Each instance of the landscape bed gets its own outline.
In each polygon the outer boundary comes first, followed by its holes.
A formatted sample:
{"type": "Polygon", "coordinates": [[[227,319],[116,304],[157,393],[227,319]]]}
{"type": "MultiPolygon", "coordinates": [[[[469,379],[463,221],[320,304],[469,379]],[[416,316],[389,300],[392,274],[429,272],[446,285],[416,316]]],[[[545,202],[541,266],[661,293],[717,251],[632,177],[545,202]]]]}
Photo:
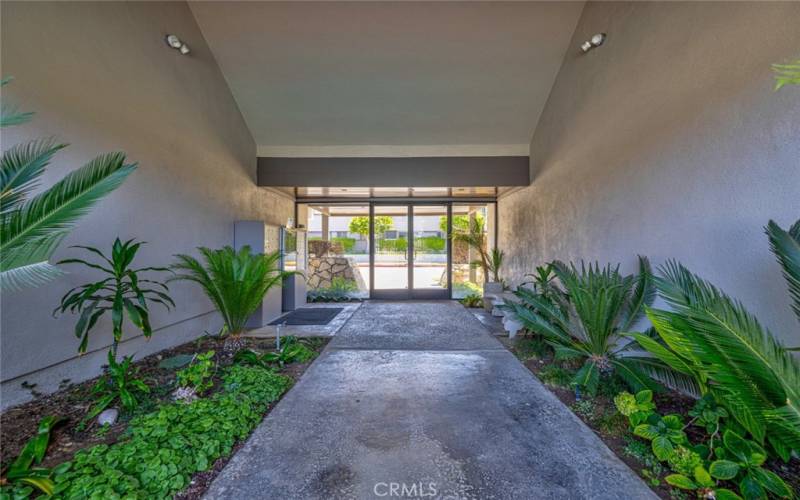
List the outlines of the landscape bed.
{"type": "MultiPolygon", "coordinates": [[[[580,418],[614,453],[643,479],[659,497],[666,499],[685,499],[696,498],[695,494],[670,486],[664,478],[671,473],[668,466],[659,462],[649,449],[649,443],[637,438],[628,427],[627,419],[616,408],[613,399],[615,395],[628,389],[621,380],[612,380],[607,384],[601,384],[595,396],[579,395],[570,384],[578,368],[568,361],[556,361],[553,349],[536,335],[522,333],[513,339],[506,337],[497,337],[542,383],[580,418]]],[[[696,403],[693,399],[671,391],[666,391],[654,394],[653,401],[658,411],[663,414],[688,415],[696,403]]],[[[800,491],[800,460],[793,459],[786,463],[777,459],[769,459],[766,464],[766,468],[779,475],[795,492],[800,491]]],[[[699,442],[708,436],[700,426],[688,425],[685,430],[691,441],[699,442]]]]}
{"type": "MultiPolygon", "coordinates": [[[[138,377],[146,382],[150,391],[133,412],[123,413],[114,425],[99,426],[96,421],[84,418],[96,401],[89,395],[97,379],[67,385],[55,393],[47,395],[35,394],[35,387],[29,387],[36,397],[32,401],[10,409],[0,415],[0,458],[5,466],[17,457],[30,439],[36,435],[39,423],[44,417],[55,416],[63,418],[53,429],[41,467],[54,468],[67,462],[72,464],[69,469],[54,476],[58,496],[67,498],[128,493],[134,497],[195,499],[200,497],[233,454],[326,345],[328,339],[302,339],[303,346],[308,348],[310,359],[278,364],[273,369],[236,356],[236,352],[275,352],[275,339],[240,338],[233,350],[222,338],[206,336],[136,361],[138,377]],[[195,362],[186,362],[212,351],[209,376],[204,389],[191,402],[175,402],[172,394],[178,386],[177,373],[195,362]],[[199,450],[188,465],[184,456],[165,457],[162,448],[199,450]],[[66,481],[73,483],[68,491],[59,491],[57,487],[66,481]],[[149,465],[138,465],[149,458],[154,459],[149,465]],[[205,429],[204,422],[211,428],[218,426],[223,430],[205,429]],[[83,492],[79,494],[77,486],[85,483],[83,492]],[[151,485],[146,482],[149,473],[152,477],[151,485]]],[[[5,486],[1,498],[15,498],[10,486],[5,486]]],[[[38,491],[25,490],[33,497],[38,491]]]]}

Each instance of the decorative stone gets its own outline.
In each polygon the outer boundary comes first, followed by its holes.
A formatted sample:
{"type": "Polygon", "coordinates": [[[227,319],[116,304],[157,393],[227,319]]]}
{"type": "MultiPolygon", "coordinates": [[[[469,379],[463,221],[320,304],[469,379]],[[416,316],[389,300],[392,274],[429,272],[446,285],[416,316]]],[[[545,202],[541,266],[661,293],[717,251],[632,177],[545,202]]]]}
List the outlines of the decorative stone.
{"type": "Polygon", "coordinates": [[[98,424],[102,426],[105,425],[113,425],[117,420],[119,413],[117,409],[114,408],[105,410],[98,415],[97,420],[98,424]]]}

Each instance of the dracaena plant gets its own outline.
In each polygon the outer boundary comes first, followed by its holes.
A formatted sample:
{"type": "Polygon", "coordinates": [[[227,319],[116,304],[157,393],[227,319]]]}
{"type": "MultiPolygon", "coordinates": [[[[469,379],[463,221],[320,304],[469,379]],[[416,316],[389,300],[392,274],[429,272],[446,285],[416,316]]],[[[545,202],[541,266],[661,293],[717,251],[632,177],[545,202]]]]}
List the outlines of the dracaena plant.
{"type": "Polygon", "coordinates": [[[95,402],[86,417],[85,422],[93,418],[112,405],[119,403],[126,412],[130,412],[137,408],[141,400],[145,395],[150,393],[150,388],[138,376],[139,370],[133,363],[133,356],[125,356],[119,364],[109,350],[108,357],[108,366],[106,376],[99,379],[91,389],[90,395],[95,402]]]}
{"type": "MultiPolygon", "coordinates": [[[[3,152],[0,162],[0,288],[13,290],[40,285],[62,275],[61,271],[48,261],[60,243],[78,219],[87,213],[94,204],[119,186],[136,169],[136,164],[127,164],[123,153],[114,153],[98,156],[82,167],[73,171],[49,188],[34,195],[45,169],[58,151],[67,145],[45,139],[15,145],[3,152]]],[[[22,124],[30,120],[33,114],[19,111],[3,100],[0,115],[0,126],[7,127],[22,124]]],[[[10,79],[4,79],[0,83],[3,87],[10,79]]]]}
{"type": "Polygon", "coordinates": [[[281,285],[283,278],[297,273],[279,270],[280,253],[260,254],[251,253],[250,246],[245,246],[238,251],[229,246],[216,250],[203,247],[198,249],[202,256],[204,263],[189,255],[177,255],[178,262],[171,267],[178,273],[170,280],[188,280],[199,284],[221,315],[224,323],[222,335],[230,334],[235,337],[244,332],[248,319],[261,304],[264,297],[271,288],[281,285]]]}
{"type": "Polygon", "coordinates": [[[652,303],[655,295],[649,261],[644,257],[639,257],[639,272],[634,275],[622,275],[616,267],[609,265],[602,268],[597,264],[567,265],[557,262],[551,266],[559,284],[547,284],[554,287],[547,296],[533,290],[518,289],[519,302],[508,304],[514,313],[530,331],[544,336],[554,348],[558,359],[578,359],[583,362],[572,383],[595,394],[602,374],[616,373],[635,391],[658,388],[649,375],[663,375],[669,372],[662,364],[644,352],[624,334],[636,326],[643,314],[644,307],[652,303]]]}
{"type": "Polygon", "coordinates": [[[169,272],[169,269],[161,267],[133,267],[133,262],[143,242],[137,242],[133,239],[123,242],[118,238],[114,241],[109,257],[97,248],[86,246],[74,246],[100,258],[94,261],[76,258],[64,259],[58,264],[76,264],[102,272],[103,276],[101,280],[73,288],[65,294],[54,314],[69,312],[80,315],[73,332],[80,339],[79,352],[84,353],[87,348],[90,333],[96,325],[99,319],[107,313],[111,315],[113,338],[109,355],[115,360],[119,342],[123,335],[123,326],[125,317],[148,338],[153,334],[150,319],[149,303],[159,303],[168,310],[175,305],[169,294],[169,289],[165,283],[142,276],[147,272],[169,272]]]}
{"type": "Polygon", "coordinates": [[[709,394],[727,409],[728,413],[762,445],[766,440],[781,458],[788,460],[793,450],[800,450],[800,361],[794,356],[741,304],[676,262],[670,261],[661,268],[661,276],[655,280],[658,290],[675,311],[649,309],[647,314],[658,333],[658,340],[637,337],[640,344],[674,370],[692,378],[702,394],[709,394]]]}

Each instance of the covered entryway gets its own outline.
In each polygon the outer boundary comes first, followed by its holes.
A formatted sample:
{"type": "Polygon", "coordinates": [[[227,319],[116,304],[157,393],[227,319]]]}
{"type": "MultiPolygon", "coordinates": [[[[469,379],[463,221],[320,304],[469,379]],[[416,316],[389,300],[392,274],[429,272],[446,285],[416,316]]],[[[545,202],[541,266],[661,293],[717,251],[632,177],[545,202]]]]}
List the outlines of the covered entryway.
{"type": "MultiPolygon", "coordinates": [[[[307,195],[318,191],[304,188],[297,191],[297,225],[306,234],[308,263],[305,273],[309,290],[347,285],[352,296],[362,298],[398,300],[415,299],[457,299],[480,292],[484,279],[482,268],[470,264],[479,259],[477,250],[464,242],[451,240],[450,235],[479,227],[487,249],[495,245],[497,228],[494,189],[488,188],[475,196],[476,189],[459,191],[472,196],[438,196],[440,189],[413,189],[414,196],[371,197],[365,199],[330,196],[332,190],[336,195],[359,192],[356,188],[326,189],[326,198],[311,198],[307,195]]],[[[383,192],[378,187],[370,190],[373,194],[383,192]]],[[[456,190],[445,189],[442,194],[449,194],[456,190]]],[[[399,191],[392,187],[391,192],[396,195],[399,191]]]]}

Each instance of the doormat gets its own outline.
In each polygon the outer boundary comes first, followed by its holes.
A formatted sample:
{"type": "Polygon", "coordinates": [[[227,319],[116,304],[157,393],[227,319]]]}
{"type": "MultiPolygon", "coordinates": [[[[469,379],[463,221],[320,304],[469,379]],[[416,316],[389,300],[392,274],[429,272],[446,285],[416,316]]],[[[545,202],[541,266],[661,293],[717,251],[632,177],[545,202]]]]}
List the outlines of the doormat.
{"type": "Polygon", "coordinates": [[[273,321],[268,325],[277,325],[285,323],[287,325],[326,325],[339,313],[345,308],[337,307],[321,307],[319,308],[301,308],[284,315],[273,321]]]}

